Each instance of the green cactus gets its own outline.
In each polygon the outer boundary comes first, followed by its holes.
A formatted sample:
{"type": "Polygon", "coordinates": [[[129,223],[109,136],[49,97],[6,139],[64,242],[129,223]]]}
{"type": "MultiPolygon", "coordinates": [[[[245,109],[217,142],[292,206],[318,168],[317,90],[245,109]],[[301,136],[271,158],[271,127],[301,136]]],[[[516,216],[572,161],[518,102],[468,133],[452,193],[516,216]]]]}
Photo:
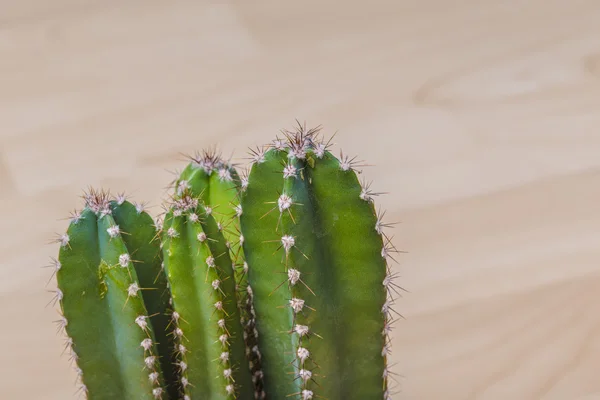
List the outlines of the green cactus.
{"type": "Polygon", "coordinates": [[[329,152],[327,144],[317,138],[318,131],[300,128],[296,133],[286,132],[287,141],[278,140],[268,149],[255,151],[250,173],[243,185],[241,227],[245,239],[243,245],[249,268],[249,281],[253,295],[266,396],[273,399],[296,398],[306,400],[315,397],[331,399],[382,399],[388,397],[387,366],[389,315],[388,289],[393,289],[386,261],[392,248],[381,232],[382,223],[374,209],[371,191],[359,183],[355,169],[355,162],[343,156],[339,159],[329,152]]]}
{"type": "Polygon", "coordinates": [[[318,131],[299,126],[295,132],[284,131],[285,138],[253,151],[250,171],[239,176],[235,167],[212,150],[193,156],[177,179],[163,219],[155,224],[142,206],[130,203],[122,196],[112,199],[108,193],[91,191],[85,196],[86,206],[82,212],[74,214],[66,234],[59,237],[60,252],[54,265],[58,284],[56,297],[64,317],[58,322],[68,335],[67,344],[77,365],[82,391],[91,399],[247,400],[252,399],[391,399],[388,361],[393,304],[400,288],[394,284],[390,266],[395,249],[383,231],[388,225],[374,207],[374,192],[358,178],[358,162],[341,154],[336,158],[318,131]]]}
{"type": "Polygon", "coordinates": [[[74,214],[66,234],[60,237],[61,246],[56,264],[57,294],[63,316],[60,323],[68,335],[67,344],[76,363],[82,391],[93,399],[169,399],[162,369],[168,376],[173,372],[168,359],[162,359],[159,353],[168,354],[169,342],[165,333],[164,311],[169,297],[160,269],[159,244],[151,240],[155,234],[152,218],[142,210],[142,205],[134,206],[121,196],[110,202],[108,193],[92,191],[85,196],[86,206],[82,212],[74,214]]]}
{"type": "Polygon", "coordinates": [[[222,229],[213,216],[211,207],[185,189],[176,196],[165,218],[162,235],[165,270],[171,291],[173,311],[172,317],[173,335],[178,339],[177,350],[184,399],[251,399],[254,393],[250,373],[246,365],[245,346],[235,290],[235,283],[233,267],[222,229]]]}
{"type": "Polygon", "coordinates": [[[189,161],[185,168],[173,183],[175,190],[175,198],[185,192],[200,199],[209,209],[221,230],[226,241],[234,269],[238,306],[240,314],[240,318],[244,332],[243,336],[246,344],[248,363],[258,398],[262,392],[261,365],[259,355],[256,351],[257,339],[254,327],[253,306],[251,292],[247,290],[247,266],[242,247],[243,238],[241,234],[239,218],[242,212],[239,198],[242,180],[232,164],[220,156],[216,149],[209,149],[189,157],[189,161]]]}

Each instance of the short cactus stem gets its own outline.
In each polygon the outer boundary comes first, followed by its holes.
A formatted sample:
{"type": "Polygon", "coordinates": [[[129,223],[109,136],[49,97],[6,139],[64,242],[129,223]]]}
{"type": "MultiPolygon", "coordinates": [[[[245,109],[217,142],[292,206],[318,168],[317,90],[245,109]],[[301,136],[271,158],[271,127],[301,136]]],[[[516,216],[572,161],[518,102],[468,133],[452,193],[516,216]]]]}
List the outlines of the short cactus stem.
{"type": "MultiPolygon", "coordinates": [[[[68,336],[67,344],[76,363],[82,392],[91,398],[98,399],[130,398],[143,399],[168,399],[156,342],[158,336],[153,326],[153,317],[145,303],[142,292],[156,287],[142,285],[134,266],[132,254],[139,252],[142,259],[151,254],[147,246],[138,247],[135,241],[126,241],[124,237],[136,230],[134,236],[138,237],[138,230],[153,229],[151,217],[129,214],[131,203],[110,201],[107,193],[91,191],[86,197],[86,207],[72,220],[67,232],[63,237],[57,264],[58,299],[64,317],[61,326],[68,336]]],[[[150,303],[150,309],[156,310],[159,304],[150,303]]]]}
{"type": "Polygon", "coordinates": [[[241,205],[244,211],[240,218],[244,252],[249,268],[248,280],[252,287],[259,347],[262,353],[265,392],[268,398],[310,399],[315,398],[348,398],[383,399],[387,390],[387,352],[381,350],[390,348],[384,333],[389,328],[390,318],[385,305],[389,286],[381,283],[389,279],[387,259],[381,255],[386,246],[374,207],[357,178],[355,160],[343,156],[338,159],[329,150],[329,144],[319,140],[317,130],[308,131],[301,127],[297,132],[287,132],[285,141],[278,140],[268,149],[255,151],[255,157],[242,194],[241,205]]]}

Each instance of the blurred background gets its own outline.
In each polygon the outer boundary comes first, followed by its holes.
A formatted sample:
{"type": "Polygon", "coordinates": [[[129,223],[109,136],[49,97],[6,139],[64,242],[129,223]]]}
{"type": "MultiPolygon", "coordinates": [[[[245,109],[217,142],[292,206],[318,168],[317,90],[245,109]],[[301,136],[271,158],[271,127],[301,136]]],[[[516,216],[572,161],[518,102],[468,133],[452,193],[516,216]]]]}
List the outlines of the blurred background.
{"type": "Polygon", "coordinates": [[[81,206],[80,194],[90,185],[128,193],[134,200],[150,202],[152,214],[159,214],[172,173],[184,167],[182,155],[214,145],[244,165],[248,147],[263,144],[299,120],[311,127],[322,124],[325,135],[336,134],[334,151],[354,155],[372,165],[363,171],[375,191],[387,192],[377,200],[390,220],[400,222],[393,232],[395,246],[408,252],[399,256],[400,284],[409,291],[397,306],[406,319],[397,324],[393,336],[393,370],[397,375],[395,399],[600,399],[600,45],[600,6],[596,0],[474,0],[272,1],[0,0],[0,314],[3,328],[0,332],[0,399],[76,399],[75,375],[55,330],[51,270],[41,268],[58,249],[49,243],[55,233],[66,230],[68,211],[81,206]]]}

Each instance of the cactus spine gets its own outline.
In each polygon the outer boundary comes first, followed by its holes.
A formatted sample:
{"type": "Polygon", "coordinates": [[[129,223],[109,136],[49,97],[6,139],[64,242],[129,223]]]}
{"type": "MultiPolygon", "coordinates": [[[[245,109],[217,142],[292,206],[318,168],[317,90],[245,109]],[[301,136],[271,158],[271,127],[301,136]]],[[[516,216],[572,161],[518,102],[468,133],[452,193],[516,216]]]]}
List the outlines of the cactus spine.
{"type": "Polygon", "coordinates": [[[328,151],[328,145],[317,138],[317,130],[306,131],[302,126],[296,133],[286,132],[286,141],[278,140],[266,151],[257,151],[242,198],[241,228],[245,238],[244,251],[249,267],[249,282],[253,293],[263,365],[265,392],[269,398],[298,398],[306,400],[318,397],[332,399],[342,398],[381,399],[388,396],[387,365],[389,318],[388,290],[390,283],[387,266],[388,247],[382,234],[369,192],[358,181],[353,161],[343,156],[340,160],[328,151]]]}
{"type": "Polygon", "coordinates": [[[71,349],[72,358],[76,361],[78,374],[82,382],[81,390],[94,399],[134,398],[139,399],[168,399],[161,365],[168,365],[168,361],[161,363],[156,342],[159,336],[163,344],[167,343],[161,329],[163,325],[159,315],[163,307],[164,287],[158,287],[151,278],[160,275],[160,261],[156,264],[150,241],[153,235],[152,218],[122,198],[116,201],[109,201],[108,194],[91,191],[86,197],[86,206],[82,212],[75,214],[66,234],[62,236],[57,268],[58,297],[63,315],[62,324],[68,336],[67,344],[71,349]],[[148,306],[144,303],[143,292],[157,292],[148,296],[148,306]],[[138,256],[141,265],[135,269],[138,256]]]}

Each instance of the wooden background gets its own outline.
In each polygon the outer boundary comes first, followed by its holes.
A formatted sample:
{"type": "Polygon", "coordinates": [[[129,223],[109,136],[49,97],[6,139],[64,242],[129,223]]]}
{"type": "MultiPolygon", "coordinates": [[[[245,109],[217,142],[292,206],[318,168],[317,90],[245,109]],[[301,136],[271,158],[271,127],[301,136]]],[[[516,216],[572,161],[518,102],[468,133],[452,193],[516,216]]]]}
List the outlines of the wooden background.
{"type": "Polygon", "coordinates": [[[397,307],[406,318],[395,328],[393,354],[398,383],[397,399],[558,399],[600,399],[600,5],[597,0],[474,0],[268,1],[0,0],[0,318],[0,399],[75,399],[74,377],[52,322],[59,316],[51,305],[50,270],[41,268],[58,249],[47,241],[66,228],[68,211],[81,205],[78,197],[88,185],[126,191],[137,200],[149,200],[157,213],[173,171],[184,167],[179,154],[217,145],[243,163],[247,147],[267,142],[282,128],[293,128],[295,117],[336,136],[337,147],[374,165],[364,171],[376,190],[389,192],[378,200],[391,221],[401,221],[394,231],[396,246],[409,252],[399,257],[400,282],[408,291],[397,307]]]}

